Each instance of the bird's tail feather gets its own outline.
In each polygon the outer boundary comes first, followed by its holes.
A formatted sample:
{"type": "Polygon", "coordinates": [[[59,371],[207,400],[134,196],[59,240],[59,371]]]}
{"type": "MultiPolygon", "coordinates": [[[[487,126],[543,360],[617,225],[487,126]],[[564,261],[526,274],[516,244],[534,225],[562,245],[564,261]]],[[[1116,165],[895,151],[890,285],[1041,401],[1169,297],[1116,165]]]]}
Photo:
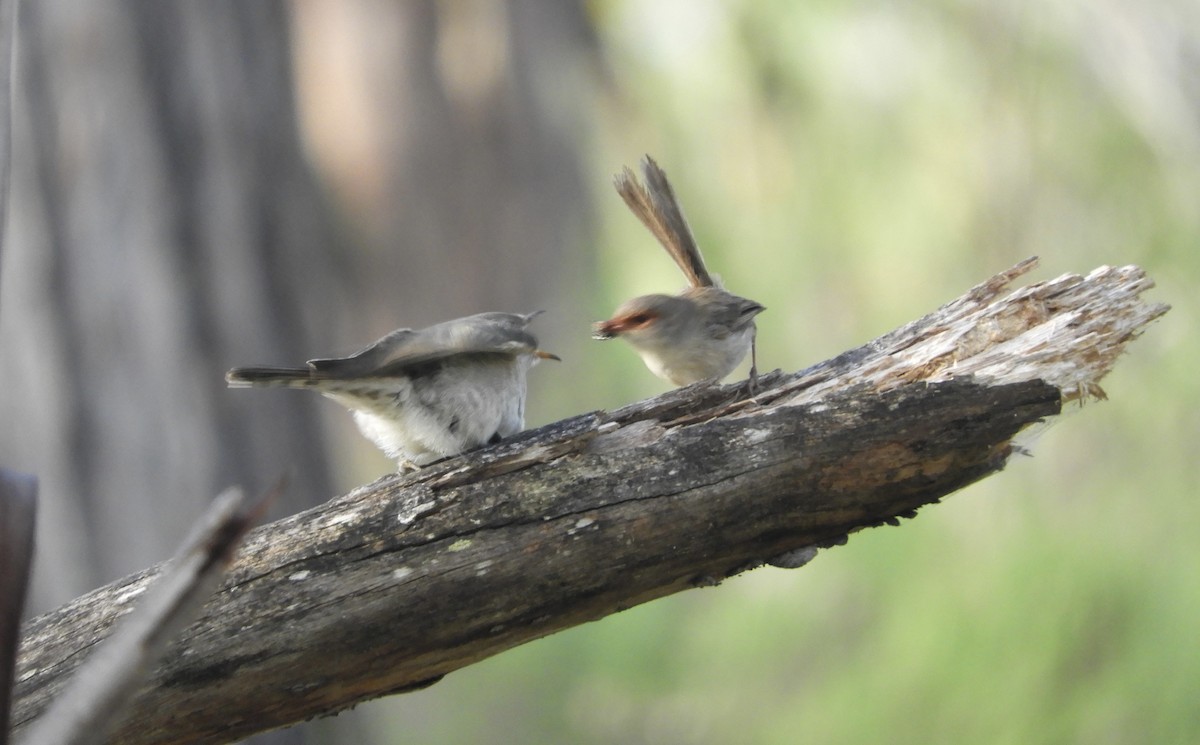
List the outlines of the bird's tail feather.
{"type": "Polygon", "coordinates": [[[229,387],[288,387],[301,388],[310,386],[316,382],[318,378],[313,375],[313,371],[309,368],[256,367],[243,367],[230,370],[225,376],[229,387]]]}
{"type": "Polygon", "coordinates": [[[685,275],[690,287],[709,287],[720,285],[707,270],[698,246],[665,173],[650,156],[646,155],[641,162],[645,184],[639,182],[632,170],[627,167],[613,179],[615,188],[631,210],[660,242],[685,275]]]}

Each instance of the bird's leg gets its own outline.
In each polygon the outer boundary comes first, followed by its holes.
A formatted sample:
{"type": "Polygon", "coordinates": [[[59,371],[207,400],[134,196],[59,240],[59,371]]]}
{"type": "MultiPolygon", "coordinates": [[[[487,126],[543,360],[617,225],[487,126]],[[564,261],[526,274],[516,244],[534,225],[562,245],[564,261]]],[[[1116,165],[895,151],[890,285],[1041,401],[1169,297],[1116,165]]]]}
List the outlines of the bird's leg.
{"type": "Polygon", "coordinates": [[[752,332],[750,353],[751,357],[751,365],[748,377],[746,383],[746,392],[748,398],[752,398],[758,394],[758,372],[757,367],[756,344],[757,330],[754,328],[752,332]]]}

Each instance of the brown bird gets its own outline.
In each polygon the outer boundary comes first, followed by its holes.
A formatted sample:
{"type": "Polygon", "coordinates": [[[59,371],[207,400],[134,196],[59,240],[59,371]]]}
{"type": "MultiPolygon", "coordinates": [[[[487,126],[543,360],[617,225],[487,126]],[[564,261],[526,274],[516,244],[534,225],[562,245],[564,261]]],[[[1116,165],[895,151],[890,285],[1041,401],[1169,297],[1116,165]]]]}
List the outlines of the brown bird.
{"type": "Polygon", "coordinates": [[[305,368],[247,367],[231,369],[225,377],[230,387],[280,387],[312,389],[350,409],[362,434],[397,462],[401,473],[509,436],[523,430],[527,372],[538,359],[560,359],[539,349],[537,340],[525,329],[538,312],[529,314],[483,313],[436,324],[420,330],[398,329],[350,357],[310,360],[305,368]]]}
{"type": "Polygon", "coordinates": [[[750,352],[751,356],[750,391],[756,386],[755,316],[766,309],[760,303],[726,292],[707,270],[698,247],[664,171],[647,154],[642,161],[644,186],[627,166],[614,179],[615,188],[632,211],[664,247],[688,280],[690,286],[677,295],[654,294],[637,297],[623,303],[608,320],[594,324],[593,339],[623,338],[633,346],[652,373],[679,387],[699,381],[717,381],[728,375],[750,352]]]}

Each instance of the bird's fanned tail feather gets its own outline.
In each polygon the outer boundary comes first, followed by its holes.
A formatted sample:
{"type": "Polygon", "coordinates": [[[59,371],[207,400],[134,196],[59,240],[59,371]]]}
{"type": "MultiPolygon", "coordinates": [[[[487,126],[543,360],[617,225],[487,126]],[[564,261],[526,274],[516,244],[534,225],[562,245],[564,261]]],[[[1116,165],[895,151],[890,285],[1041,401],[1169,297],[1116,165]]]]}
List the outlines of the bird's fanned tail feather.
{"type": "Polygon", "coordinates": [[[684,274],[691,287],[709,287],[718,285],[712,275],[708,272],[694,237],[665,173],[648,154],[641,162],[644,183],[638,181],[632,170],[627,167],[614,178],[614,186],[629,208],[660,242],[684,274]]]}

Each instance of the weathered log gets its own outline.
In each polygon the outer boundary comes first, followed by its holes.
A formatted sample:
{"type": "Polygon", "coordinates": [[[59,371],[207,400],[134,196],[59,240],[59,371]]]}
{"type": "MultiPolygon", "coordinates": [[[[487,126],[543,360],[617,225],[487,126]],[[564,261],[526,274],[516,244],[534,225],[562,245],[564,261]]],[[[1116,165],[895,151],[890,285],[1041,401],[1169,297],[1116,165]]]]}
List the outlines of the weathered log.
{"type": "MultiPolygon", "coordinates": [[[[1152,284],[1137,267],[1099,268],[1087,276],[1069,275],[1004,294],[1008,283],[1034,266],[1030,259],[923,318],[807,371],[766,375],[754,400],[740,399],[737,386],[685,388],[617,410],[578,416],[404,476],[388,476],[316,508],[251,533],[223,587],[168,653],[112,741],[125,743],[224,742],[351,706],[363,700],[428,685],[442,675],[522,643],[680,590],[712,584],[768,561],[795,567],[858,529],[895,521],[1005,466],[1022,429],[1056,415],[1065,403],[1103,395],[1098,383],[1131,339],[1168,307],[1145,303],[1138,296],[1152,284]]],[[[19,726],[37,716],[80,660],[125,612],[158,569],[153,568],[82,597],[31,622],[24,637],[14,720],[19,726]]]]}

